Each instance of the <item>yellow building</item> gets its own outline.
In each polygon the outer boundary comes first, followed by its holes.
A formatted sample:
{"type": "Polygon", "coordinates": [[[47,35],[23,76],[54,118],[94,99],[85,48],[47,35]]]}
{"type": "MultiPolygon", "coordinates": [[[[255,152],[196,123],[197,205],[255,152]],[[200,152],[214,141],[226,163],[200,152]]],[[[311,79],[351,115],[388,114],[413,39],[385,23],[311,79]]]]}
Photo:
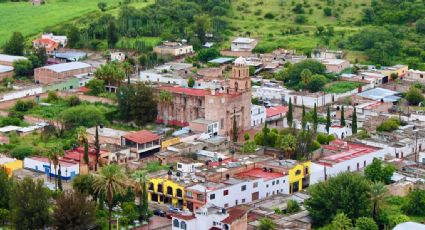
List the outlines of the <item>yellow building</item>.
{"type": "Polygon", "coordinates": [[[175,181],[171,179],[158,177],[159,178],[150,178],[149,180],[148,187],[147,192],[148,190],[148,200],[154,202],[162,204],[168,204],[178,208],[184,208],[186,204],[185,195],[184,197],[185,191],[185,187],[175,181]]]}
{"type": "Polygon", "coordinates": [[[289,185],[290,193],[296,192],[305,188],[309,186],[310,174],[310,166],[311,162],[310,161],[306,161],[295,165],[292,169],[289,170],[289,185]]]}
{"type": "Polygon", "coordinates": [[[2,168],[7,173],[9,177],[13,176],[13,173],[15,170],[23,168],[23,163],[21,160],[17,160],[13,158],[2,157],[4,158],[0,158],[0,168],[2,168]]]}
{"type": "Polygon", "coordinates": [[[161,149],[163,150],[168,149],[166,148],[172,145],[179,144],[180,142],[180,138],[178,137],[174,137],[176,138],[166,139],[168,140],[163,140],[161,143],[161,149]]]}

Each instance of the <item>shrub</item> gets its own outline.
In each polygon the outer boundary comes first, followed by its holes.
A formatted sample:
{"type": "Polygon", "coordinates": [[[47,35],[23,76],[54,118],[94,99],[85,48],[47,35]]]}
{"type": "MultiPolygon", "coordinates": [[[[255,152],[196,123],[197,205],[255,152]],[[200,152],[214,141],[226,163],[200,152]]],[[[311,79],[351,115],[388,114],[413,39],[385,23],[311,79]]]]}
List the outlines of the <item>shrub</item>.
{"type": "Polygon", "coordinates": [[[275,15],[269,12],[265,14],[264,17],[266,19],[272,19],[276,16],[275,15]]]}
{"type": "Polygon", "coordinates": [[[382,132],[390,132],[398,129],[400,125],[400,120],[396,118],[391,118],[386,120],[379,125],[376,130],[382,132]]]}
{"type": "Polygon", "coordinates": [[[35,102],[34,102],[30,100],[18,100],[15,105],[14,108],[15,111],[24,112],[25,112],[31,109],[35,106],[35,102]]]}
{"type": "Polygon", "coordinates": [[[249,133],[245,133],[244,136],[244,140],[247,141],[251,138],[250,137],[249,133]]]}
{"type": "Polygon", "coordinates": [[[288,199],[287,206],[287,213],[290,213],[288,214],[299,212],[301,209],[298,203],[294,200],[290,199],[289,201],[288,199]]]}
{"type": "Polygon", "coordinates": [[[16,159],[22,160],[27,157],[32,155],[34,153],[34,149],[32,147],[26,146],[19,146],[12,150],[13,151],[9,154],[14,158],[18,158],[16,159]]]}
{"type": "Polygon", "coordinates": [[[374,220],[373,218],[367,217],[361,217],[356,220],[356,225],[355,223],[356,230],[378,230],[378,226],[374,220]]]}
{"type": "Polygon", "coordinates": [[[332,16],[332,9],[328,7],[327,7],[323,9],[324,15],[328,17],[332,16]]]}
{"type": "Polygon", "coordinates": [[[59,100],[59,98],[56,92],[52,91],[49,91],[48,93],[47,102],[52,103],[50,102],[54,102],[58,100],[59,100]]]}
{"type": "Polygon", "coordinates": [[[410,215],[423,216],[425,216],[425,191],[423,190],[415,189],[411,191],[407,197],[407,202],[402,208],[404,212],[410,215]]]}
{"type": "Polygon", "coordinates": [[[66,101],[68,105],[69,106],[71,107],[76,106],[81,104],[81,100],[79,99],[80,98],[74,95],[68,97],[67,96],[66,101]]]}
{"type": "Polygon", "coordinates": [[[295,18],[295,23],[300,24],[305,24],[307,22],[307,18],[303,15],[297,15],[295,18]]]}

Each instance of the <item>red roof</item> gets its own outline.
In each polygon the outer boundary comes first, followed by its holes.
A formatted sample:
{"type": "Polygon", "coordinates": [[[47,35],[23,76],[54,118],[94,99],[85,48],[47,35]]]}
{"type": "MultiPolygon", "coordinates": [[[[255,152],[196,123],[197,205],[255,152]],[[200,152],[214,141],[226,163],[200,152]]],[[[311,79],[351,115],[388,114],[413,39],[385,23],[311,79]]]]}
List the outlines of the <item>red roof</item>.
{"type": "Polygon", "coordinates": [[[255,168],[235,175],[236,177],[240,177],[242,178],[246,177],[263,178],[266,180],[269,180],[279,178],[284,176],[284,174],[275,172],[266,172],[259,168],[255,168]]]}
{"type": "Polygon", "coordinates": [[[84,87],[81,87],[77,90],[80,92],[81,92],[85,93],[90,91],[90,89],[86,87],[82,86],[84,87]]]}
{"type": "Polygon", "coordinates": [[[267,118],[276,116],[277,115],[281,115],[285,114],[288,110],[288,106],[275,106],[273,107],[267,108],[266,111],[266,116],[267,118]]]}
{"type": "Polygon", "coordinates": [[[160,136],[149,131],[145,130],[141,130],[141,131],[134,132],[127,134],[123,136],[124,138],[137,143],[140,144],[141,144],[154,141],[160,139],[160,136]]]}
{"type": "Polygon", "coordinates": [[[161,86],[160,89],[163,90],[174,93],[183,94],[194,96],[205,96],[210,94],[210,91],[201,89],[198,89],[186,88],[178,86],[161,86]]]}
{"type": "Polygon", "coordinates": [[[223,220],[221,222],[225,224],[231,224],[236,221],[240,219],[247,214],[247,211],[248,210],[237,207],[231,207],[233,208],[229,208],[227,211],[229,214],[229,216],[223,220]]]}
{"type": "MultiPolygon", "coordinates": [[[[80,162],[80,161],[84,159],[84,148],[82,147],[77,147],[77,148],[69,150],[67,150],[65,156],[62,158],[67,159],[68,159],[80,162]]],[[[89,147],[89,152],[88,150],[89,155],[89,158],[94,158],[96,154],[96,152],[95,148],[91,147],[89,147]]],[[[109,152],[110,151],[100,150],[100,154],[101,156],[109,152]]]]}
{"type": "MultiPolygon", "coordinates": [[[[66,167],[74,166],[75,165],[79,163],[71,161],[68,160],[60,159],[59,162],[61,166],[66,167]]],[[[32,156],[34,157],[29,157],[29,159],[46,163],[49,163],[50,165],[50,162],[48,158],[44,157],[32,156]]]]}
{"type": "Polygon", "coordinates": [[[328,155],[319,159],[317,162],[323,165],[327,165],[331,166],[331,165],[349,160],[358,157],[368,154],[373,153],[381,149],[363,144],[344,141],[342,140],[335,140],[328,145],[323,145],[324,152],[325,156],[327,153],[328,155]]]}
{"type": "Polygon", "coordinates": [[[178,219],[189,220],[196,219],[196,218],[193,214],[189,215],[179,214],[175,214],[171,216],[178,219]]]}

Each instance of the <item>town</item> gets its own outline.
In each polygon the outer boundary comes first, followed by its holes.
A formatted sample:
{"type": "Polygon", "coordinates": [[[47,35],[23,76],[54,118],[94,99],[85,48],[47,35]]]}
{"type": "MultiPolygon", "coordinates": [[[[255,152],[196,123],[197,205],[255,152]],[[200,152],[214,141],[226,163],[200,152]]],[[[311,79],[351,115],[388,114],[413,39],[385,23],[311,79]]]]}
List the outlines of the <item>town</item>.
{"type": "MultiPolygon", "coordinates": [[[[306,52],[282,47],[264,50],[262,38],[246,33],[224,39],[214,29],[225,25],[218,21],[206,27],[208,14],[195,15],[195,38],[178,36],[172,33],[153,43],[121,41],[117,32],[140,35],[136,25],[147,30],[160,30],[163,26],[145,28],[132,20],[137,10],[121,3],[119,17],[129,17],[127,24],[112,23],[106,14],[96,21],[97,25],[84,31],[72,25],[63,33],[56,29],[46,29],[31,36],[24,36],[19,32],[12,32],[0,51],[0,229],[129,229],[216,230],[319,229],[332,230],[425,229],[425,70],[423,62],[404,62],[388,58],[389,51],[373,61],[373,55],[382,55],[371,52],[369,62],[353,60],[345,47],[319,46],[306,52]],[[105,44],[90,37],[106,38],[105,44]],[[106,30],[98,31],[103,19],[106,30]]],[[[205,1],[217,5],[211,12],[226,11],[227,1],[205,1]]],[[[50,2],[32,0],[25,3],[36,9],[50,2]]],[[[101,12],[107,11],[106,2],[97,4],[101,12]]]]}

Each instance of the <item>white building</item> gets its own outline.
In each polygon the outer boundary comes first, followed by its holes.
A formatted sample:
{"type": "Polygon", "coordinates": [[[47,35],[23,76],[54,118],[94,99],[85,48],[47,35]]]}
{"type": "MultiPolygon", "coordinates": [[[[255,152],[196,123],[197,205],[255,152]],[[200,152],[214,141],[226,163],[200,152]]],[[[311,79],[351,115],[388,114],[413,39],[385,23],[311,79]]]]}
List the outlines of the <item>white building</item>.
{"type": "Polygon", "coordinates": [[[27,96],[31,96],[35,95],[40,94],[43,92],[43,88],[40,86],[36,86],[38,87],[31,87],[27,88],[17,89],[13,91],[5,93],[0,95],[0,101],[5,101],[12,100],[25,97],[27,96]]]}
{"type": "Polygon", "coordinates": [[[187,79],[177,76],[172,73],[169,73],[165,71],[162,72],[158,70],[148,70],[146,71],[142,71],[139,73],[139,77],[140,81],[145,82],[156,83],[169,84],[183,86],[187,86],[187,79]]]}
{"type": "Polygon", "coordinates": [[[263,106],[255,105],[251,105],[251,127],[253,127],[261,125],[265,122],[266,118],[266,108],[263,106]]]}
{"type": "Polygon", "coordinates": [[[410,69],[409,71],[408,69],[406,76],[405,74],[404,79],[408,80],[413,81],[425,82],[424,75],[425,77],[425,71],[417,70],[410,69]]]}
{"type": "MultiPolygon", "coordinates": [[[[36,171],[37,172],[44,173],[48,176],[50,176],[57,177],[59,173],[59,166],[56,167],[56,171],[54,165],[50,163],[49,159],[44,157],[28,157],[24,159],[24,168],[36,171]]],[[[79,166],[78,162],[67,161],[63,160],[59,160],[60,167],[61,177],[64,180],[70,180],[72,179],[79,174],[79,166]]]]}
{"type": "Polygon", "coordinates": [[[346,171],[354,172],[362,170],[367,166],[371,164],[374,158],[377,158],[383,160],[386,153],[384,149],[358,143],[348,142],[337,139],[328,145],[322,145],[322,149],[318,151],[319,158],[311,163],[310,184],[314,184],[346,171]]]}
{"type": "Polygon", "coordinates": [[[327,72],[334,73],[340,73],[345,69],[349,68],[350,66],[350,64],[348,60],[340,59],[320,59],[321,63],[325,65],[326,67],[327,72]]]}
{"type": "Polygon", "coordinates": [[[121,62],[125,61],[126,56],[125,53],[121,52],[111,52],[110,57],[112,62],[113,61],[121,62]]]}
{"type": "Polygon", "coordinates": [[[258,98],[264,100],[281,100],[286,91],[284,88],[279,87],[275,87],[257,86],[252,86],[252,95],[254,98],[258,98]]]}
{"type": "Polygon", "coordinates": [[[172,216],[172,230],[208,230],[212,229],[233,230],[242,230],[247,229],[247,215],[248,211],[239,207],[231,208],[227,210],[222,208],[216,207],[210,204],[208,204],[198,210],[193,214],[190,212],[178,214],[172,216]]]}
{"type": "Polygon", "coordinates": [[[253,50],[256,46],[257,44],[257,39],[239,37],[235,39],[234,39],[231,44],[231,51],[242,52],[249,52],[253,50]]]}
{"type": "Polygon", "coordinates": [[[44,39],[50,39],[58,43],[63,47],[65,47],[67,44],[67,36],[60,36],[54,35],[51,33],[46,33],[44,34],[43,34],[41,38],[44,39]]]}

